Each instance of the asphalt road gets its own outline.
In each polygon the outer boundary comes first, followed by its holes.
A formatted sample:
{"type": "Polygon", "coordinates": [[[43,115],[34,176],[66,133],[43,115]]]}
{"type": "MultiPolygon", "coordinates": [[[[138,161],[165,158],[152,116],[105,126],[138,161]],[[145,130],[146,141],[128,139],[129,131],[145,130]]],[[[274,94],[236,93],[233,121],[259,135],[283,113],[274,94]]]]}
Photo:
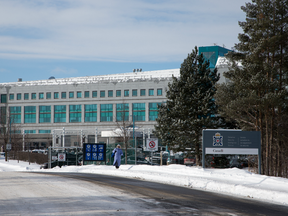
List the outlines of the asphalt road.
{"type": "MultiPolygon", "coordinates": [[[[47,175],[51,175],[84,181],[120,191],[126,195],[132,195],[140,202],[145,203],[145,208],[154,209],[158,209],[159,215],[228,215],[232,216],[237,215],[241,216],[250,215],[260,215],[283,216],[288,215],[288,206],[277,205],[269,203],[257,201],[250,198],[245,199],[203,191],[168,185],[132,179],[95,174],[77,173],[44,173],[47,175]]],[[[150,215],[143,213],[139,212],[139,215],[150,215]]]]}

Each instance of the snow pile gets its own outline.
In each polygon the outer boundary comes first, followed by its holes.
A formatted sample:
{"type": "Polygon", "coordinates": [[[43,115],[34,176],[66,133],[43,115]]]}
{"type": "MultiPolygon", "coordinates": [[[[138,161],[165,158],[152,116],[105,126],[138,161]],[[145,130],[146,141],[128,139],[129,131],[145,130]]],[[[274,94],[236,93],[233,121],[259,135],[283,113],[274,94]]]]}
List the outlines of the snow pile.
{"type": "Polygon", "coordinates": [[[120,169],[116,170],[114,166],[102,165],[70,166],[66,166],[61,168],[57,167],[49,170],[40,170],[40,166],[36,164],[29,164],[26,162],[17,163],[17,161],[10,160],[8,163],[0,159],[0,171],[19,171],[64,172],[69,172],[92,173],[118,176],[162,183],[209,191],[237,196],[262,200],[281,204],[288,205],[288,179],[277,177],[273,177],[252,173],[247,170],[243,170],[235,168],[227,169],[205,169],[198,167],[189,167],[182,165],[156,166],[142,165],[121,165],[120,169]]]}

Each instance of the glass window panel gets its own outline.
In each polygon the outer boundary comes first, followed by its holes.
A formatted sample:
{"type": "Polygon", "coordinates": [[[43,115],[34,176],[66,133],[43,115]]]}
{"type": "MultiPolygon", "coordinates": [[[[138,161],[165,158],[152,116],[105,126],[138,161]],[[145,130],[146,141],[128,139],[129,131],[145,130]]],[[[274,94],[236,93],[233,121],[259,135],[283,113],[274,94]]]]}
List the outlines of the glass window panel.
{"type": "Polygon", "coordinates": [[[108,97],[113,97],[113,90],[108,90],[108,97]]]}
{"type": "Polygon", "coordinates": [[[66,92],[61,92],[61,97],[62,99],[66,99],[66,92]]]}
{"type": "Polygon", "coordinates": [[[97,97],[97,91],[93,91],[92,93],[92,97],[95,98],[97,97]]]}
{"type": "Polygon", "coordinates": [[[105,97],[105,91],[100,91],[100,97],[105,97]]]}
{"type": "Polygon", "coordinates": [[[97,122],[97,104],[92,104],[94,105],[85,105],[85,119],[84,117],[85,122],[97,122]]]}
{"type": "Polygon", "coordinates": [[[89,98],[89,94],[90,92],[89,91],[85,91],[84,96],[85,98],[89,98]]]}
{"type": "Polygon", "coordinates": [[[133,89],[132,92],[132,96],[137,96],[137,89],[133,89]]]}
{"type": "Polygon", "coordinates": [[[116,97],[121,97],[121,90],[116,90],[116,97]]]}
{"type": "Polygon", "coordinates": [[[9,107],[10,110],[11,120],[12,123],[17,123],[15,124],[20,123],[21,123],[21,106],[12,106],[14,107],[9,107]]]}
{"type": "Polygon", "coordinates": [[[113,104],[101,104],[100,107],[100,121],[103,122],[112,122],[113,120],[113,104]]]}
{"type": "Polygon", "coordinates": [[[157,94],[158,96],[162,96],[162,89],[157,89],[157,94]]]}
{"type": "Polygon", "coordinates": [[[39,123],[51,123],[51,106],[39,106],[39,123]]]}
{"type": "Polygon", "coordinates": [[[24,100],[28,100],[29,98],[29,93],[24,93],[24,100]]]}
{"type": "Polygon", "coordinates": [[[70,123],[81,122],[81,109],[82,105],[69,105],[69,121],[70,123]]]}
{"type": "Polygon", "coordinates": [[[46,99],[51,99],[51,92],[47,92],[46,95],[46,99]]]}
{"type": "Polygon", "coordinates": [[[146,90],[145,89],[141,89],[140,92],[140,96],[145,96],[146,94],[146,90]]]}
{"type": "Polygon", "coordinates": [[[44,99],[44,93],[39,93],[39,99],[44,99]]]}
{"type": "Polygon", "coordinates": [[[82,98],[82,93],[83,92],[79,91],[77,93],[77,98],[82,98]]]}
{"type": "Polygon", "coordinates": [[[36,99],[36,93],[32,93],[31,95],[31,99],[34,99],[32,100],[36,99]]]}
{"type": "Polygon", "coordinates": [[[25,106],[24,109],[24,123],[36,123],[36,106],[25,106]]]}
{"type": "Polygon", "coordinates": [[[154,96],[154,89],[149,89],[149,96],[154,96]]]}
{"type": "Polygon", "coordinates": [[[55,105],[54,108],[54,123],[65,123],[66,121],[66,105],[55,105]]]}
{"type": "Polygon", "coordinates": [[[128,97],[129,95],[129,90],[124,90],[124,97],[128,97]]]}
{"type": "Polygon", "coordinates": [[[74,92],[69,92],[69,98],[74,98],[74,92]]]}
{"type": "Polygon", "coordinates": [[[21,93],[17,93],[17,100],[21,100],[21,93]]]}
{"type": "Polygon", "coordinates": [[[9,96],[9,100],[14,100],[14,94],[10,94],[9,96]]]}
{"type": "Polygon", "coordinates": [[[145,121],[145,103],[133,103],[132,105],[132,109],[133,115],[135,119],[135,121],[145,121]]]}

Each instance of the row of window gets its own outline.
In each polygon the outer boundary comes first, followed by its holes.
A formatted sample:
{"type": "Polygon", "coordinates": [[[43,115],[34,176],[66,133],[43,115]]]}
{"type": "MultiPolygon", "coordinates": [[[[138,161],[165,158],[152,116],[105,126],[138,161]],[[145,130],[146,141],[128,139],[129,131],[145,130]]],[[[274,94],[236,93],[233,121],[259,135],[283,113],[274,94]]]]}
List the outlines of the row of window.
{"type": "MultiPolygon", "coordinates": [[[[66,123],[66,119],[69,115],[69,123],[81,123],[82,119],[82,105],[69,105],[69,110],[67,115],[66,105],[55,105],[53,106],[39,106],[39,111],[38,115],[39,123],[51,123],[53,118],[53,123],[66,123]],[[54,116],[51,116],[51,108],[54,108],[54,116]]],[[[113,122],[113,104],[100,104],[100,122],[113,122]]],[[[145,103],[132,103],[132,114],[135,121],[146,121],[145,103]]],[[[98,112],[97,104],[91,104],[89,105],[84,105],[84,122],[97,122],[97,110],[98,112]]],[[[128,103],[116,104],[116,121],[129,121],[129,112],[130,108],[128,103]]],[[[24,106],[24,123],[36,123],[36,106],[24,106]]],[[[21,106],[12,106],[9,107],[11,119],[12,123],[21,123],[21,106]]],[[[162,103],[149,103],[149,121],[155,121],[158,116],[158,106],[162,103]]]]}
{"type": "MultiPolygon", "coordinates": [[[[59,99],[61,96],[61,99],[66,99],[67,97],[72,98],[82,98],[82,91],[77,91],[75,95],[75,92],[71,91],[70,93],[69,91],[67,96],[67,92],[56,92],[50,93],[52,92],[46,92],[46,99],[51,99],[52,97],[52,93],[54,99],[59,99]]],[[[114,91],[112,90],[108,90],[107,93],[105,90],[101,90],[100,93],[100,98],[102,98],[106,97],[106,93],[108,97],[114,97],[114,91]]],[[[132,96],[138,96],[138,94],[141,96],[146,96],[146,89],[140,89],[140,92],[138,92],[138,89],[132,89],[132,96]]],[[[31,95],[28,93],[24,93],[24,100],[29,100],[29,95],[33,101],[37,98],[37,94],[35,93],[31,93],[31,95]]],[[[98,94],[98,92],[97,91],[93,91],[91,92],[92,98],[97,98],[98,94]]],[[[1,103],[5,103],[7,102],[6,97],[6,95],[1,95],[1,103]]],[[[90,98],[90,91],[84,91],[84,98],[90,98]]],[[[115,96],[117,97],[121,97],[122,93],[122,91],[120,90],[116,90],[116,92],[115,96]]],[[[154,96],[154,89],[149,89],[148,91],[148,95],[150,96],[154,96]]],[[[130,90],[124,90],[124,97],[129,97],[130,93],[130,90]]],[[[162,96],[163,92],[162,93],[162,88],[158,88],[160,89],[157,89],[157,96],[162,96]]],[[[16,100],[21,100],[22,98],[22,93],[17,93],[16,96],[16,100]]],[[[43,93],[38,93],[38,99],[44,99],[45,94],[43,93]]],[[[15,100],[15,96],[12,92],[10,95],[9,93],[9,100],[15,100]]]]}

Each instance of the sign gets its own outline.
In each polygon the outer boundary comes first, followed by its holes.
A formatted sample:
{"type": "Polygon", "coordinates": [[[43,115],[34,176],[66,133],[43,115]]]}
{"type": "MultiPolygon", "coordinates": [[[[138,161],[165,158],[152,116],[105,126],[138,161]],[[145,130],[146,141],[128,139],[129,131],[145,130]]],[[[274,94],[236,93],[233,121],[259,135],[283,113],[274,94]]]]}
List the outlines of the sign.
{"type": "Polygon", "coordinates": [[[58,153],[58,161],[66,161],[66,153],[58,153]]]}
{"type": "Polygon", "coordinates": [[[12,145],[10,144],[6,144],[6,150],[11,150],[12,149],[12,145]]]}
{"type": "Polygon", "coordinates": [[[261,171],[261,131],[247,131],[223,129],[207,129],[202,131],[202,159],[203,169],[205,166],[205,154],[218,154],[239,155],[258,155],[259,173],[260,175],[261,171]]]}
{"type": "Polygon", "coordinates": [[[53,156],[52,154],[52,161],[54,161],[58,159],[58,157],[57,156],[53,156]]]}
{"type": "Polygon", "coordinates": [[[92,144],[88,143],[84,143],[83,146],[83,151],[84,157],[83,161],[105,161],[106,164],[106,144],[94,143],[92,144]]]}
{"type": "Polygon", "coordinates": [[[158,139],[156,138],[148,138],[146,142],[146,147],[147,151],[158,151],[158,139]]]}

